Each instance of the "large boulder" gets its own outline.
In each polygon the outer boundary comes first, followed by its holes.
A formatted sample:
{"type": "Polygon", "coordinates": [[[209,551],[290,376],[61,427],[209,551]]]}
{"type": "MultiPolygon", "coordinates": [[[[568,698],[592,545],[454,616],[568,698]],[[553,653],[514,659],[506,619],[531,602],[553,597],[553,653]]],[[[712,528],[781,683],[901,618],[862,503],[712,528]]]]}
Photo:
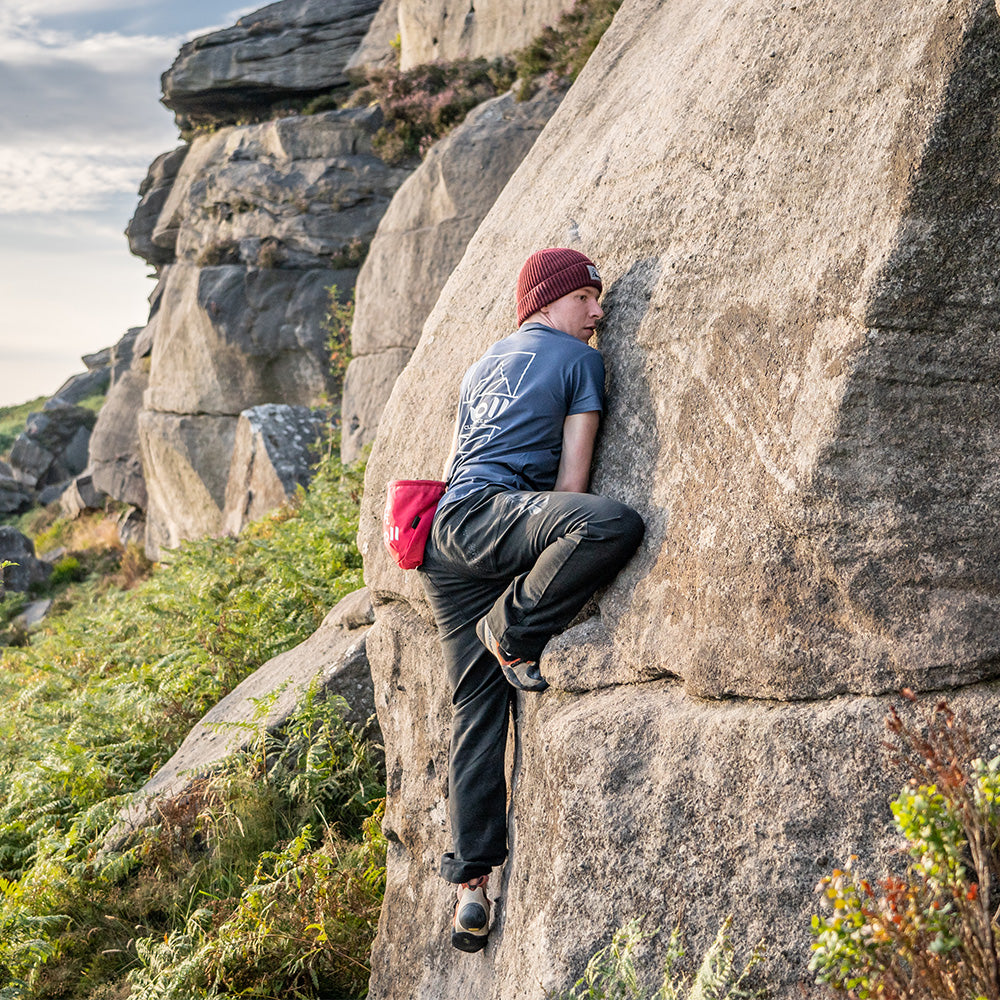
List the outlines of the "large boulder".
{"type": "Polygon", "coordinates": [[[368,644],[389,767],[389,884],[373,961],[372,997],[541,997],[547,985],[567,984],[615,923],[645,911],[653,925],[671,926],[683,911],[693,949],[704,945],[729,911],[739,944],[770,938],[767,975],[777,996],[794,996],[806,974],[812,882],[851,850],[876,852],[899,779],[878,759],[879,720],[897,687],[946,691],[996,738],[996,678],[1000,670],[1000,483],[994,459],[1000,440],[994,232],[1000,215],[1000,23],[993,0],[904,4],[830,0],[781,12],[758,0],[705,4],[626,0],[591,60],[474,237],[433,310],[412,360],[396,384],[369,462],[359,538],[378,619],[368,644]],[[541,665],[554,690],[521,706],[512,788],[512,856],[497,883],[505,901],[489,948],[457,971],[444,934],[445,890],[430,875],[444,841],[443,772],[450,698],[444,677],[427,670],[437,647],[418,579],[401,572],[381,549],[380,507],[388,478],[434,476],[444,461],[460,375],[487,345],[512,328],[515,274],[529,252],[551,245],[578,245],[601,264],[608,318],[598,341],[608,367],[608,400],[592,488],[634,505],[647,521],[647,537],[635,559],[599,599],[599,613],[551,642],[541,665]]]}
{"type": "Polygon", "coordinates": [[[300,487],[308,486],[318,457],[318,444],[327,418],[324,413],[300,406],[265,404],[245,411],[239,415],[226,492],[222,527],[225,534],[237,535],[245,525],[292,499],[300,487]]]}
{"type": "Polygon", "coordinates": [[[176,752],[135,795],[105,839],[106,847],[120,847],[133,832],[157,820],[157,804],[181,794],[192,782],[218,768],[228,756],[250,747],[262,729],[271,733],[280,729],[300,705],[305,693],[311,690],[320,697],[340,696],[349,704],[344,717],[349,724],[365,727],[374,715],[372,682],[366,655],[366,636],[374,618],[366,589],[361,588],[341,600],[326,616],[318,630],[301,644],[272,658],[228,693],[192,729],[176,752]]]}
{"type": "Polygon", "coordinates": [[[358,275],[352,338],[352,360],[346,377],[343,399],[342,459],[354,461],[365,445],[374,439],[380,415],[394,382],[418,342],[425,321],[449,275],[460,260],[472,235],[560,102],[564,91],[543,88],[531,101],[519,102],[509,93],[480,105],[451,133],[433,147],[416,171],[399,188],[380,222],[367,257],[358,275]]]}
{"type": "Polygon", "coordinates": [[[280,0],[241,18],[234,26],[193,39],[182,47],[175,61],[162,78],[163,103],[173,111],[180,127],[232,121],[251,115],[263,116],[275,104],[306,98],[346,85],[345,65],[364,38],[380,0],[280,0]]]}
{"type": "Polygon", "coordinates": [[[227,483],[238,418],[234,416],[199,414],[182,415],[145,410],[139,414],[138,429],[147,494],[146,552],[152,560],[159,559],[161,548],[174,548],[186,539],[217,535],[221,533],[227,483]]]}
{"type": "Polygon", "coordinates": [[[555,24],[563,12],[573,7],[574,0],[536,0],[530,4],[508,0],[479,0],[475,3],[458,4],[451,0],[399,0],[398,13],[401,65],[404,70],[420,64],[438,60],[449,61],[463,58],[494,57],[508,54],[526,45],[536,37],[545,26],[555,24]]]}

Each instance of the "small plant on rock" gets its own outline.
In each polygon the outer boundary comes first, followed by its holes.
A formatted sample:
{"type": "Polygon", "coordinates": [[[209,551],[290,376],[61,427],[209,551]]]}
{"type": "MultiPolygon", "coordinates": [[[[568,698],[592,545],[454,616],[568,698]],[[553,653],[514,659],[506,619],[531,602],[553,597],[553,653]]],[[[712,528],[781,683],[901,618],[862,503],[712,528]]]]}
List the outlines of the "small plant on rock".
{"type": "Polygon", "coordinates": [[[906,720],[893,709],[887,718],[895,758],[906,763],[912,775],[892,807],[896,827],[905,841],[909,862],[903,875],[887,875],[873,883],[854,870],[855,859],[822,880],[819,887],[828,911],[811,919],[814,939],[811,966],[820,981],[860,998],[883,997],[887,1000],[1000,1000],[1000,972],[997,877],[1000,872],[1000,755],[988,760],[973,756],[973,739],[968,727],[943,700],[916,721],[906,720]]]}
{"type": "Polygon", "coordinates": [[[765,989],[748,984],[750,973],[762,958],[762,947],[758,946],[742,969],[738,968],[729,934],[732,919],[728,916],[723,922],[715,939],[704,955],[694,976],[683,973],[679,967],[685,956],[680,927],[672,931],[667,944],[662,983],[654,992],[642,986],[636,964],[637,951],[653,934],[642,929],[640,920],[634,918],[614,933],[611,944],[593,954],[582,976],[571,989],[549,996],[549,1000],[763,1000],[765,989]]]}

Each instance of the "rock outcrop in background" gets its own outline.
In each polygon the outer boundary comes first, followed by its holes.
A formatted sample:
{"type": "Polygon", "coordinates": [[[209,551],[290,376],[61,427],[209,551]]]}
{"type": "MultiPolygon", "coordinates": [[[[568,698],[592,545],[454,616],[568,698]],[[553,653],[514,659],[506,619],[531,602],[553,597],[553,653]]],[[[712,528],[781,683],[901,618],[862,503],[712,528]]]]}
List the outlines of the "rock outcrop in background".
{"type": "Polygon", "coordinates": [[[344,461],[354,461],[375,437],[381,413],[396,380],[419,341],[423,325],[447,279],[460,260],[472,235],[560,102],[563,90],[543,88],[532,100],[518,103],[510,93],[486,102],[470,113],[464,122],[431,149],[426,158],[400,188],[380,222],[367,257],[358,275],[350,361],[343,393],[341,454],[344,461]]]}
{"type": "MultiPolygon", "coordinates": [[[[558,102],[559,92],[546,87],[533,101],[518,105],[509,94],[481,108],[418,169],[419,183],[392,200],[413,167],[388,165],[373,153],[372,138],[383,120],[377,107],[289,115],[310,98],[344,100],[358,74],[393,58],[398,8],[365,0],[284,0],[243,18],[234,27],[188,42],[163,78],[164,100],[182,127],[205,126],[184,145],[159,156],[151,166],[127,232],[130,248],[155,268],[159,280],[150,300],[150,317],[116,376],[93,432],[85,476],[68,500],[67,514],[104,495],[131,505],[130,531],[144,523],[145,548],[151,558],[187,539],[236,530],[279,500],[278,485],[290,492],[308,477],[308,459],[298,443],[292,476],[249,469],[250,453],[237,447],[239,421],[256,421],[256,407],[289,406],[282,421],[301,421],[300,407],[336,407],[342,387],[330,373],[324,323],[331,285],[343,300],[353,292],[359,266],[391,202],[390,222],[375,243],[354,343],[359,358],[349,378],[346,456],[352,459],[374,434],[382,405],[418,338],[422,323],[469,238],[558,102]],[[390,295],[406,306],[395,310],[375,307],[390,295]]],[[[27,502],[16,481],[1,493],[7,507],[27,502]]]]}
{"type": "Polygon", "coordinates": [[[795,995],[806,974],[812,889],[821,875],[851,852],[877,854],[898,780],[879,755],[880,721],[896,689],[952,690],[952,702],[996,730],[1000,513],[997,300],[992,232],[997,224],[1000,19],[992,0],[870,5],[834,0],[803,7],[627,0],[597,51],[474,237],[426,323],[422,340],[392,393],[368,467],[361,538],[377,619],[368,640],[389,775],[389,885],[373,962],[372,996],[533,998],[569,980],[616,926],[638,913],[668,927],[683,913],[693,949],[708,942],[727,912],[744,943],[768,939],[767,977],[779,995],[795,995]],[[551,642],[541,663],[555,690],[520,699],[512,766],[511,857],[497,884],[504,901],[485,953],[457,958],[448,947],[446,891],[434,874],[447,840],[444,805],[449,702],[432,622],[415,575],[399,572],[382,550],[380,514],[387,479],[437,475],[447,450],[456,392],[463,370],[512,322],[515,276],[528,252],[551,244],[578,246],[601,263],[608,320],[599,341],[608,367],[609,400],[592,488],[635,505],[648,522],[640,553],[602,597],[598,614],[551,642]]]}

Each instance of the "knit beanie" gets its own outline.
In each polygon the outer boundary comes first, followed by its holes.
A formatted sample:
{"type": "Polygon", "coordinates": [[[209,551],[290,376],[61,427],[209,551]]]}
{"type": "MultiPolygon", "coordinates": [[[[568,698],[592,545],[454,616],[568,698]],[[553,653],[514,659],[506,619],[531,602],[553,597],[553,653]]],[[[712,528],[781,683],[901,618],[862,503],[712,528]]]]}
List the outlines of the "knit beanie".
{"type": "Polygon", "coordinates": [[[518,325],[522,324],[527,317],[559,298],[578,289],[590,286],[601,292],[603,287],[597,268],[589,258],[576,250],[564,248],[550,248],[537,251],[528,258],[521,270],[518,279],[516,296],[518,325]]]}

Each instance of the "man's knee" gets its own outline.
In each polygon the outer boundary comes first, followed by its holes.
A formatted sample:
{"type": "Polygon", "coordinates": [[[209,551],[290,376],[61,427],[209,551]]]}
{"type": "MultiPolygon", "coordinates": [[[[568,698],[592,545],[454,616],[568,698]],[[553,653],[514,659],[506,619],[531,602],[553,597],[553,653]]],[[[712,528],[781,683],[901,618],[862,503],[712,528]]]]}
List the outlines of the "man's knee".
{"type": "Polygon", "coordinates": [[[600,497],[601,508],[598,516],[592,519],[588,525],[588,534],[592,537],[599,538],[612,544],[628,557],[638,548],[644,535],[645,526],[640,514],[630,507],[606,497],[600,497]]]}

